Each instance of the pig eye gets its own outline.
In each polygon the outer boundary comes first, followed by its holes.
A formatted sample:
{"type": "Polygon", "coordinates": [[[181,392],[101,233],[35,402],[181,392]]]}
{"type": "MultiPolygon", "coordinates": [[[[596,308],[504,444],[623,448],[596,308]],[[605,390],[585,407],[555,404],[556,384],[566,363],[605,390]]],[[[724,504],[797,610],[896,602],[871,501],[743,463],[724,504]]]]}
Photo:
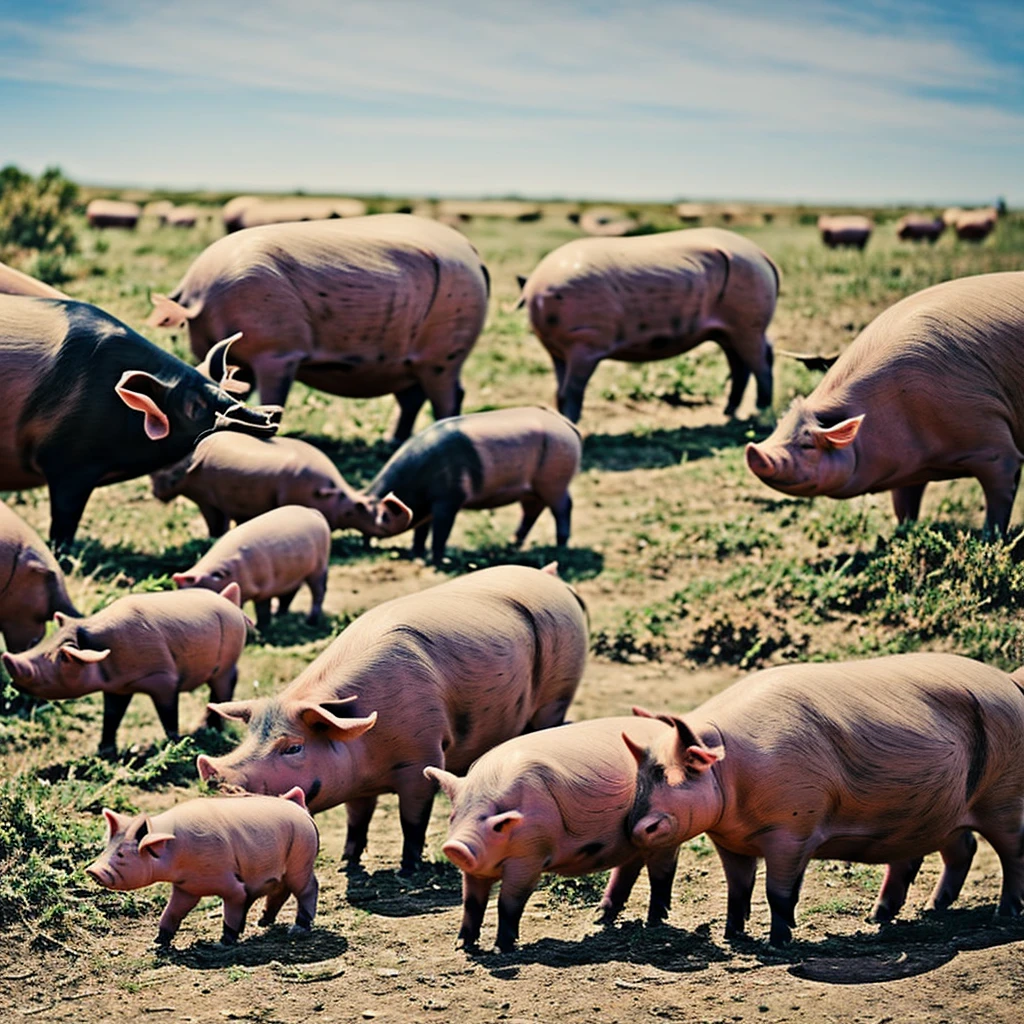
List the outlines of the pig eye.
{"type": "Polygon", "coordinates": [[[301,753],[303,750],[303,744],[299,743],[293,743],[284,748],[281,752],[283,756],[293,755],[301,753]]]}

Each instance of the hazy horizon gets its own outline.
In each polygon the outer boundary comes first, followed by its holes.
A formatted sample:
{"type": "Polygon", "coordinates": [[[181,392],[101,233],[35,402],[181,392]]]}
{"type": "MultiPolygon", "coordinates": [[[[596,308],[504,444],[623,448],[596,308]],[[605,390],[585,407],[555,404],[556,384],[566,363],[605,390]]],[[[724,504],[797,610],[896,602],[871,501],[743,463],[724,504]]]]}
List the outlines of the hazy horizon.
{"type": "Polygon", "coordinates": [[[45,0],[31,7],[0,0],[0,160],[36,173],[55,163],[76,181],[97,187],[221,191],[294,191],[425,197],[506,196],[644,202],[686,199],[789,203],[870,204],[1024,203],[1024,7],[996,0],[968,6],[945,0],[867,0],[855,9],[827,0],[768,5],[739,0],[719,3],[664,1],[624,6],[608,2],[486,3],[351,0],[347,2],[265,0],[260,4],[97,0],[45,0]]]}

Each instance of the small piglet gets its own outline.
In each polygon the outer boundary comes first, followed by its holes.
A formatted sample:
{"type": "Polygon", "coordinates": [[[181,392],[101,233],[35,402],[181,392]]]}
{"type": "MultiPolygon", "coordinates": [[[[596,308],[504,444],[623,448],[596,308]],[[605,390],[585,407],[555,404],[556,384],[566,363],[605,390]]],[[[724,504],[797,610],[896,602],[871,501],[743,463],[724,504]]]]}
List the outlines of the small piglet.
{"type": "Polygon", "coordinates": [[[212,537],[222,536],[232,521],[241,523],[284,505],[300,505],[321,511],[332,528],[364,525],[372,531],[375,523],[328,456],[315,446],[294,438],[287,437],[262,439],[236,432],[208,434],[182,461],[151,475],[153,495],[161,501],[168,502],[181,494],[198,504],[212,537]],[[366,518],[365,523],[357,522],[360,513],[366,518]]]}
{"type": "Polygon", "coordinates": [[[70,601],[62,571],[47,546],[33,529],[0,501],[0,632],[9,651],[23,651],[39,642],[45,634],[46,625],[56,611],[77,617],[81,615],[70,601]]]}
{"type": "MultiPolygon", "coordinates": [[[[57,612],[58,629],[48,638],[24,654],[3,653],[2,662],[17,688],[45,700],[70,699],[101,691],[104,697],[104,715],[100,750],[115,750],[117,729],[135,692],[149,694],[168,737],[178,735],[178,695],[208,682],[213,697],[219,701],[232,698],[237,675],[237,663],[246,640],[248,621],[241,609],[238,585],[228,584],[219,595],[208,591],[131,594],[119,599],[92,616],[72,620],[57,612]]],[[[213,728],[222,725],[219,716],[210,714],[207,719],[213,728]]]]}
{"type": "Polygon", "coordinates": [[[1019,754],[1024,727],[1024,680],[961,656],[933,653],[900,655],[857,662],[785,665],[762,671],[738,682],[682,718],[667,718],[677,729],[670,742],[649,752],[626,731],[624,738],[639,763],[636,804],[629,820],[634,843],[646,851],[671,849],[705,831],[719,851],[728,884],[726,938],[745,932],[758,858],[765,858],[772,945],[790,941],[803,874],[811,859],[834,859],[889,865],[873,913],[874,921],[887,922],[899,912],[926,853],[940,851],[945,867],[929,902],[934,909],[950,907],[961,891],[977,845],[973,832],[980,832],[998,854],[1004,875],[998,914],[1018,917],[1024,908],[1024,761],[1019,754]]]}
{"type": "Polygon", "coordinates": [[[156,944],[168,948],[184,917],[206,896],[221,896],[224,902],[222,944],[233,945],[244,928],[248,910],[259,897],[267,897],[259,927],[271,926],[289,895],[295,894],[299,908],[290,935],[309,935],[316,910],[318,885],[313,869],[319,846],[318,831],[307,810],[301,789],[297,787],[280,797],[245,794],[188,800],[152,817],[144,813],[132,817],[104,808],[108,831],[107,849],[84,871],[103,887],[119,891],[135,890],[157,882],[173,882],[171,897],[161,917],[156,944]]]}
{"type": "Polygon", "coordinates": [[[255,602],[258,627],[263,630],[270,624],[271,598],[279,597],[278,614],[286,613],[301,584],[305,581],[312,593],[312,605],[307,620],[311,625],[319,620],[326,588],[331,539],[331,529],[321,511],[295,505],[287,505],[260,515],[228,532],[187,572],[174,574],[172,578],[179,588],[201,588],[220,590],[231,582],[239,584],[243,604],[250,599],[255,602]]]}
{"type": "Polygon", "coordinates": [[[424,556],[428,534],[433,528],[432,551],[434,563],[440,563],[457,512],[462,508],[491,508],[519,502],[522,506],[522,518],[513,540],[521,545],[544,508],[551,508],[555,518],[557,543],[564,546],[569,540],[572,503],[568,488],[580,465],[583,444],[577,428],[561,414],[544,407],[519,407],[442,419],[404,443],[368,487],[365,495],[376,525],[350,524],[373,536],[392,536],[414,526],[413,555],[424,556]]]}
{"type": "Polygon", "coordinates": [[[677,856],[677,848],[640,852],[631,844],[626,823],[634,802],[637,775],[635,762],[621,740],[624,733],[639,747],[666,743],[674,731],[665,723],[651,718],[608,718],[581,722],[508,740],[477,759],[464,779],[436,767],[426,767],[425,776],[437,782],[452,802],[449,835],[442,852],[463,872],[463,918],[458,940],[468,948],[476,945],[491,888],[499,880],[497,948],[504,952],[515,946],[524,907],[544,872],[576,877],[614,867],[600,907],[602,923],[611,923],[623,907],[642,868],[646,863],[651,887],[647,923],[659,924],[667,915],[677,856]]]}

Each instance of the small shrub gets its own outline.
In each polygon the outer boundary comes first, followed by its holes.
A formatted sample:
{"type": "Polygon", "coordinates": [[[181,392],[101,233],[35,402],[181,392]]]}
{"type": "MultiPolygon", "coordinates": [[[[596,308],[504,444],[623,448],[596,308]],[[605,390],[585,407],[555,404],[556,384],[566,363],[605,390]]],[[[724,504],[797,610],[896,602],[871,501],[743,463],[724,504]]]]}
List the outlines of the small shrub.
{"type": "Polygon", "coordinates": [[[78,194],[78,186],[66,179],[56,167],[47,169],[37,180],[9,165],[0,171],[0,256],[6,260],[15,259],[29,253],[36,253],[35,272],[43,281],[58,284],[66,280],[63,265],[63,259],[77,251],[77,238],[69,218],[78,194]]]}

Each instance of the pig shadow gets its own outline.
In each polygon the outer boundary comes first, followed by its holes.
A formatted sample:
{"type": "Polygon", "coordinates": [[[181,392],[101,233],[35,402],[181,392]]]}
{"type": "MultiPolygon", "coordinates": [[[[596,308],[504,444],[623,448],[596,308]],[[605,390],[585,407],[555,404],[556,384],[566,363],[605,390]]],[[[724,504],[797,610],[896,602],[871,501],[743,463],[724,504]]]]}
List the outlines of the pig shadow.
{"type": "MultiPolygon", "coordinates": [[[[158,954],[160,963],[167,963],[199,970],[217,970],[229,966],[257,967],[266,965],[274,961],[292,968],[300,964],[314,964],[334,959],[346,953],[349,946],[348,939],[314,923],[312,933],[307,937],[293,937],[288,934],[288,923],[279,923],[260,933],[242,936],[237,945],[224,947],[213,941],[199,940],[184,948],[174,947],[158,954]]],[[[296,970],[290,980],[301,981],[328,980],[316,976],[315,971],[308,974],[296,970]]]]}
{"type": "Polygon", "coordinates": [[[552,562],[558,562],[558,576],[568,583],[595,578],[603,570],[604,560],[602,555],[590,548],[560,547],[549,545],[532,547],[525,552],[511,544],[498,545],[487,545],[471,550],[449,548],[439,570],[450,575],[460,575],[480,569],[501,565],[523,565],[540,569],[552,562]]]}
{"type": "Polygon", "coordinates": [[[349,617],[324,612],[318,622],[312,624],[307,621],[305,612],[289,612],[283,615],[273,615],[268,625],[264,629],[254,628],[249,633],[248,643],[253,646],[263,646],[284,647],[300,645],[336,636],[352,621],[349,617]]]}
{"type": "MultiPolygon", "coordinates": [[[[555,968],[581,965],[618,963],[654,967],[670,973],[689,973],[708,969],[712,964],[728,961],[731,955],[711,941],[709,926],[705,924],[690,932],[667,925],[647,927],[639,919],[599,929],[578,939],[558,939],[544,936],[531,942],[529,933],[543,928],[546,922],[525,922],[525,936],[521,935],[521,945],[509,953],[475,951],[466,953],[495,977],[508,980],[516,977],[522,967],[537,964],[555,968]]],[[[623,987],[641,988],[645,986],[622,982],[623,987]]]]}
{"type": "Polygon", "coordinates": [[[592,469],[615,472],[646,468],[663,468],[677,465],[683,461],[694,461],[715,456],[720,450],[744,445],[749,441],[757,441],[768,435],[768,430],[753,420],[743,421],[731,420],[721,424],[709,424],[688,428],[643,430],[629,433],[613,434],[592,433],[585,437],[582,464],[583,471],[592,469]]]}
{"type": "Polygon", "coordinates": [[[952,961],[960,952],[992,948],[1024,940],[1024,921],[1017,919],[993,919],[993,907],[927,912],[914,921],[899,921],[883,926],[875,934],[839,935],[829,934],[822,940],[812,942],[799,940],[782,949],[775,949],[753,939],[742,940],[736,947],[750,946],[758,960],[765,966],[790,964],[788,973],[802,979],[834,984],[858,985],[892,981],[928,973],[952,961]]]}
{"type": "Polygon", "coordinates": [[[313,445],[328,455],[348,483],[360,487],[364,486],[372,480],[395,451],[398,446],[383,438],[370,443],[360,438],[339,439],[322,434],[299,433],[287,435],[313,445]]]}
{"type": "Polygon", "coordinates": [[[69,554],[62,558],[63,567],[102,582],[126,576],[131,586],[139,580],[155,577],[166,583],[166,589],[174,589],[171,574],[189,569],[209,548],[213,542],[210,538],[190,540],[182,544],[165,548],[158,553],[139,550],[132,545],[120,542],[108,546],[95,538],[75,542],[69,554]]]}
{"type": "Polygon", "coordinates": [[[455,906],[461,905],[461,872],[448,862],[425,863],[410,877],[400,876],[397,871],[385,869],[370,873],[361,867],[347,867],[342,870],[347,876],[346,902],[364,911],[386,917],[408,917],[441,912],[455,906]]]}

